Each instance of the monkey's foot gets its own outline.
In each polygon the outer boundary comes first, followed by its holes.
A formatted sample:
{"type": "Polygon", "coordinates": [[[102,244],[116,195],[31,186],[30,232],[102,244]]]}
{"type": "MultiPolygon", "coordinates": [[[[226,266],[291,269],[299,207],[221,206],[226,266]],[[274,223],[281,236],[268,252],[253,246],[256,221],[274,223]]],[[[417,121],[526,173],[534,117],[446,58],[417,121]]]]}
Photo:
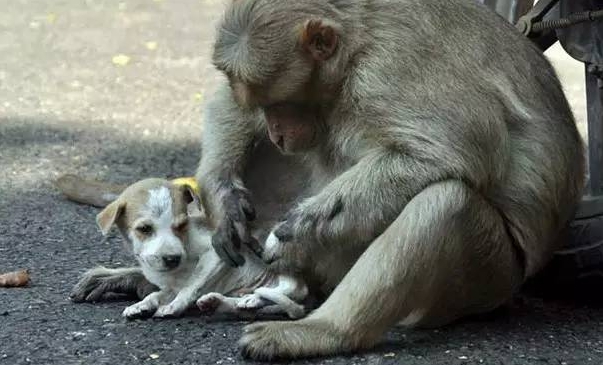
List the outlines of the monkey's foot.
{"type": "Polygon", "coordinates": [[[239,343],[242,356],[248,359],[261,360],[267,360],[318,356],[346,352],[351,350],[347,337],[328,324],[317,320],[306,320],[292,321],[263,322],[249,325],[244,328],[244,333],[239,343]]]}

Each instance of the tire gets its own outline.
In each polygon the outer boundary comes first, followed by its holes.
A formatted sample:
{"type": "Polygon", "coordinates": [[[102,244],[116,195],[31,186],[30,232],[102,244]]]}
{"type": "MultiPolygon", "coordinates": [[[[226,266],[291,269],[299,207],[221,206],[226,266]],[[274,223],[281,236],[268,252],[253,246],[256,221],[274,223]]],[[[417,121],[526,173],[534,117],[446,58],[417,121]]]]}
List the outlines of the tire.
{"type": "Polygon", "coordinates": [[[603,214],[583,219],[575,219],[570,225],[566,235],[566,245],[555,253],[551,261],[544,270],[526,285],[529,290],[545,297],[565,298],[576,300],[603,302],[603,262],[603,214]]]}

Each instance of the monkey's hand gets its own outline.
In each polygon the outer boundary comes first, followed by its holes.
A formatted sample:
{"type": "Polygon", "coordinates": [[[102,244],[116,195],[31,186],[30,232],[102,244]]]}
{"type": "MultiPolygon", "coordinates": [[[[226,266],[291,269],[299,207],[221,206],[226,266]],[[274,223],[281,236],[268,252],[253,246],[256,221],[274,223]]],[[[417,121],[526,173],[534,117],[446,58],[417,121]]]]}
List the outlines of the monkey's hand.
{"type": "Polygon", "coordinates": [[[291,272],[295,273],[300,271],[306,265],[308,258],[308,252],[310,248],[305,245],[296,239],[295,232],[295,224],[296,220],[291,218],[277,225],[269,235],[266,240],[264,246],[264,251],[262,257],[264,261],[271,266],[271,268],[281,273],[286,272],[291,272]]]}
{"type": "Polygon", "coordinates": [[[255,238],[252,237],[247,223],[255,218],[255,211],[250,201],[249,195],[246,190],[235,188],[228,188],[221,192],[221,202],[224,214],[212,239],[212,245],[215,251],[222,260],[231,266],[235,267],[243,265],[245,261],[243,257],[239,252],[242,243],[248,246],[256,255],[261,256],[262,248],[255,238]]]}
{"type": "MultiPolygon", "coordinates": [[[[280,244],[279,254],[286,263],[291,265],[293,260],[299,260],[300,251],[310,257],[324,249],[331,250],[336,247],[352,250],[363,250],[393,222],[410,200],[432,182],[444,179],[452,174],[446,167],[394,151],[384,150],[374,150],[328,184],[317,194],[303,200],[288,215],[283,225],[274,231],[274,236],[280,241],[293,244],[280,244]]],[[[313,264],[307,260],[296,265],[313,264]]]]}

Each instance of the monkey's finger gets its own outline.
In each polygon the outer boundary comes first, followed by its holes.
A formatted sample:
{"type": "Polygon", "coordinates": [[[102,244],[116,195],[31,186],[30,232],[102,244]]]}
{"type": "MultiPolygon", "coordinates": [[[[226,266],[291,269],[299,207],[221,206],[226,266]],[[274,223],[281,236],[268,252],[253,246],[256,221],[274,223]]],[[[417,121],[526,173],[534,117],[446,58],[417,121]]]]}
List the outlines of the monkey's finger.
{"type": "Polygon", "coordinates": [[[262,245],[253,237],[250,237],[250,239],[246,241],[244,241],[245,245],[251,249],[251,250],[257,257],[262,258],[263,256],[264,249],[262,245]]]}
{"type": "Polygon", "coordinates": [[[241,200],[238,196],[234,195],[228,195],[224,200],[223,204],[225,209],[226,219],[234,221],[238,221],[242,222],[246,220],[246,216],[241,206],[241,200]]]}
{"type": "Polygon", "coordinates": [[[212,246],[217,255],[227,264],[232,267],[236,267],[240,266],[245,262],[242,256],[234,251],[233,249],[227,250],[225,246],[228,246],[217,240],[212,239],[212,246]],[[239,258],[235,257],[239,255],[239,258]]]}
{"type": "MultiPolygon", "coordinates": [[[[251,221],[255,219],[256,213],[252,203],[249,197],[249,193],[244,190],[237,189],[232,192],[232,200],[236,200],[237,210],[237,214],[243,216],[247,221],[251,221]]],[[[229,201],[229,206],[232,207],[235,205],[233,201],[229,201]]]]}
{"type": "Polygon", "coordinates": [[[235,264],[235,268],[241,266],[245,263],[245,259],[244,258],[235,248],[230,245],[225,245],[227,246],[223,247],[226,253],[231,259],[235,264]]]}
{"type": "Polygon", "coordinates": [[[274,235],[282,242],[288,242],[292,241],[294,237],[292,223],[291,225],[290,221],[285,221],[274,231],[274,235]]]}
{"type": "Polygon", "coordinates": [[[249,241],[251,238],[249,230],[247,226],[246,222],[238,222],[234,221],[233,220],[232,225],[234,229],[234,231],[236,231],[232,233],[237,235],[231,237],[233,243],[235,244],[235,248],[239,249],[240,247],[240,243],[249,241]]]}
{"type": "Polygon", "coordinates": [[[252,203],[247,198],[243,198],[242,200],[241,198],[241,208],[247,220],[247,221],[251,221],[255,220],[256,216],[256,212],[254,207],[252,203]]]}
{"type": "Polygon", "coordinates": [[[220,259],[228,265],[232,267],[237,267],[236,263],[226,252],[222,247],[222,246],[218,244],[214,244],[214,242],[212,242],[212,246],[217,255],[221,258],[220,259]]]}

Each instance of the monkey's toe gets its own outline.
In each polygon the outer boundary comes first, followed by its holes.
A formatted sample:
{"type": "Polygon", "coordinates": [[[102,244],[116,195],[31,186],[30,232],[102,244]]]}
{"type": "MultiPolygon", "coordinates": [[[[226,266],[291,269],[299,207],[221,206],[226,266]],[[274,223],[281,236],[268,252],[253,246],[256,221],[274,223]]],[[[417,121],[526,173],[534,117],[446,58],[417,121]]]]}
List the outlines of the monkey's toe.
{"type": "Polygon", "coordinates": [[[263,361],[269,361],[273,359],[284,357],[285,349],[282,345],[279,335],[280,331],[276,328],[270,328],[269,323],[257,323],[245,327],[244,334],[239,343],[241,354],[245,359],[253,359],[263,361]]]}
{"type": "Polygon", "coordinates": [[[350,347],[346,345],[345,336],[331,328],[328,324],[317,321],[300,320],[296,321],[265,322],[248,325],[244,329],[244,333],[239,343],[241,354],[244,358],[262,361],[319,356],[348,351],[350,347]]]}

